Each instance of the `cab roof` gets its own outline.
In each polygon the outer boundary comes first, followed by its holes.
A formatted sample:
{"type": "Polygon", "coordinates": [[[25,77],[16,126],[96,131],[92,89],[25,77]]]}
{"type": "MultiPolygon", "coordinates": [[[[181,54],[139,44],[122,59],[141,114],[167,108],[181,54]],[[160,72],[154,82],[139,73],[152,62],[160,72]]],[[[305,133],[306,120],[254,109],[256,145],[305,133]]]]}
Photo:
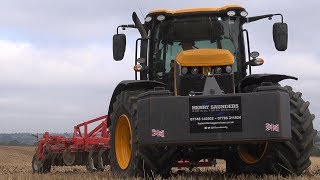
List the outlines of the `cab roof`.
{"type": "Polygon", "coordinates": [[[203,14],[220,13],[225,12],[231,10],[243,10],[245,9],[241,6],[233,4],[232,4],[221,7],[202,8],[195,8],[183,9],[175,10],[159,9],[151,11],[148,15],[160,14],[164,14],[176,16],[180,15],[199,14],[203,14]]]}

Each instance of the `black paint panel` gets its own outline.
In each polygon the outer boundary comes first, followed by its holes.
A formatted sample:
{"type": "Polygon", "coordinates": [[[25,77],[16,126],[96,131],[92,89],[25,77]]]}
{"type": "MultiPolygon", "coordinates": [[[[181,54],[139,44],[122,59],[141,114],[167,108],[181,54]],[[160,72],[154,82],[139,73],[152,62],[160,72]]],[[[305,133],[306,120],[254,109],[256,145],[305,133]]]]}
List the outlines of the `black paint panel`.
{"type": "Polygon", "coordinates": [[[268,91],[239,94],[233,94],[202,96],[195,97],[205,100],[207,99],[214,100],[221,100],[221,98],[241,99],[241,112],[242,130],[235,132],[224,132],[190,133],[190,109],[189,105],[191,96],[160,96],[144,97],[138,100],[138,116],[139,124],[138,129],[139,141],[143,144],[189,144],[205,144],[228,143],[257,142],[255,141],[279,141],[291,139],[291,127],[290,110],[289,97],[287,92],[274,90],[275,91],[268,91]],[[152,130],[164,133],[164,137],[152,136],[152,130]],[[278,132],[274,129],[266,129],[266,125],[273,125],[272,127],[278,126],[278,132]]]}

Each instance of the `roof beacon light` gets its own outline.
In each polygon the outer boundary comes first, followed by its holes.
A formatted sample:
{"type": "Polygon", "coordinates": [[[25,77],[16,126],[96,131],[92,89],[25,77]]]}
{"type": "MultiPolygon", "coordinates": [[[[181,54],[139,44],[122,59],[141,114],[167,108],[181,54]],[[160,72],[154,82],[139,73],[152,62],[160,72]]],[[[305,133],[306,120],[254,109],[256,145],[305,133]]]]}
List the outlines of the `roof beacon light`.
{"type": "Polygon", "coordinates": [[[147,16],[145,19],[145,22],[149,22],[153,19],[152,18],[151,16],[147,16]]]}
{"type": "Polygon", "coordinates": [[[158,15],[157,18],[158,21],[161,21],[165,20],[165,16],[163,15],[158,15]]]}
{"type": "Polygon", "coordinates": [[[229,15],[230,17],[235,16],[236,12],[235,14],[235,11],[228,11],[227,13],[228,17],[229,15]]]}
{"type": "Polygon", "coordinates": [[[240,14],[242,17],[246,17],[248,14],[248,12],[246,11],[241,11],[240,14]]]}

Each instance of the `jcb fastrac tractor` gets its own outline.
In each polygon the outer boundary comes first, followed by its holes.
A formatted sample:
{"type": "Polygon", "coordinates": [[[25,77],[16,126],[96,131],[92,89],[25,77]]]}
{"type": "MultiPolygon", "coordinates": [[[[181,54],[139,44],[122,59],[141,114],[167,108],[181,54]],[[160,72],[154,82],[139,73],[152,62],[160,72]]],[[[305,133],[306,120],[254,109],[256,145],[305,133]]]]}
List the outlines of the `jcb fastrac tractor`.
{"type": "Polygon", "coordinates": [[[251,74],[251,66],[263,65],[263,59],[258,58],[259,53],[250,51],[248,30],[243,28],[244,24],[267,18],[271,19],[276,16],[282,21],[273,24],[273,40],[277,50],[283,51],[287,50],[288,33],[287,24],[283,22],[283,16],[279,14],[270,14],[251,17],[247,17],[247,13],[244,8],[236,5],[231,5],[218,8],[208,8],[186,9],[172,11],[163,9],[152,11],[146,16],[144,24],[140,21],[136,13],[132,14],[134,24],[120,25],[117,29],[117,34],[113,36],[113,56],[116,61],[123,60],[126,44],[126,36],[118,32],[127,28],[137,28],[142,37],[136,40],[135,63],[135,80],[129,80],[120,82],[113,92],[108,113],[108,124],[111,134],[109,157],[112,171],[117,174],[128,176],[142,176],[149,173],[164,175],[169,175],[172,167],[189,165],[190,168],[212,163],[217,159],[226,159],[226,173],[236,174],[245,173],[262,174],[301,175],[310,165],[310,154],[313,147],[313,141],[316,134],[312,122],[315,117],[308,109],[310,102],[302,100],[300,92],[294,92],[291,87],[287,86],[282,87],[279,82],[285,79],[298,79],[292,76],[275,74],[251,74]]]}

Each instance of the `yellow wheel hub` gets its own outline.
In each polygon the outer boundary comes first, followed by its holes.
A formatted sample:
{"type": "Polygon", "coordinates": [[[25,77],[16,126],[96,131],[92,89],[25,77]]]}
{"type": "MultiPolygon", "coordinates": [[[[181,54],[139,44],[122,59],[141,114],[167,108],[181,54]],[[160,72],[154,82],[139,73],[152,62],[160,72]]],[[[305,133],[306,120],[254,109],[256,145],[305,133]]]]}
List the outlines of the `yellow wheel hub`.
{"type": "Polygon", "coordinates": [[[132,149],[132,134],[130,122],[129,118],[125,115],[124,114],[119,117],[116,125],[115,134],[115,148],[116,158],[119,165],[121,169],[125,170],[129,165],[131,157],[132,149]]]}
{"type": "Polygon", "coordinates": [[[252,164],[258,163],[263,157],[264,156],[267,149],[268,143],[261,143],[259,144],[253,144],[247,145],[249,144],[243,145],[241,145],[240,144],[238,153],[240,158],[247,164],[251,165],[252,164]]]}

